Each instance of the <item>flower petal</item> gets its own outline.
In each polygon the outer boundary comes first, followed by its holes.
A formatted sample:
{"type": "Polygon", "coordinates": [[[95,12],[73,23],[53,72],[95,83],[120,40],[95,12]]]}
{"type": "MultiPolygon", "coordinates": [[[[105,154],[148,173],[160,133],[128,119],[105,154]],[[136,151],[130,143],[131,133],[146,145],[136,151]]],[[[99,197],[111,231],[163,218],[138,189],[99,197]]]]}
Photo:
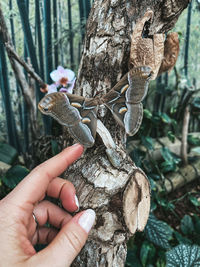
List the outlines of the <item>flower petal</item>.
{"type": "Polygon", "coordinates": [[[63,73],[64,73],[65,69],[61,66],[58,66],[57,69],[58,72],[63,73]]]}
{"type": "Polygon", "coordinates": [[[65,77],[71,82],[75,77],[75,73],[71,70],[69,69],[65,69],[65,77]]]}
{"type": "Polygon", "coordinates": [[[60,73],[56,70],[55,70],[51,72],[50,75],[51,79],[55,82],[58,82],[59,81],[61,77],[60,78],[60,73]]]}
{"type": "Polygon", "coordinates": [[[54,84],[50,84],[52,85],[48,85],[48,90],[47,94],[48,94],[52,93],[57,92],[57,86],[54,84]]]}
{"type": "Polygon", "coordinates": [[[72,94],[75,83],[76,79],[76,77],[73,81],[68,83],[68,89],[67,87],[68,93],[71,93],[72,94]]]}
{"type": "Polygon", "coordinates": [[[68,89],[64,87],[63,87],[58,91],[61,92],[68,92],[68,89]]]}

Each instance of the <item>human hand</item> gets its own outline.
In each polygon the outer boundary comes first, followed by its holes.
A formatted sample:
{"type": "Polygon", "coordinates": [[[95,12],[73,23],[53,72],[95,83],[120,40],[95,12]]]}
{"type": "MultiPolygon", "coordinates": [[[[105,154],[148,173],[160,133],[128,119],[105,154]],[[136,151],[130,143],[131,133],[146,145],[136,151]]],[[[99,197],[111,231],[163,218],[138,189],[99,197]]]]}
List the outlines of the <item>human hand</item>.
{"type": "Polygon", "coordinates": [[[73,217],[69,213],[48,201],[44,200],[45,195],[60,199],[64,208],[70,212],[77,211],[78,205],[75,195],[75,188],[70,182],[58,177],[68,166],[81,156],[83,149],[82,145],[77,144],[66,149],[59,154],[38,166],[9,194],[3,199],[0,202],[0,266],[5,267],[16,266],[14,267],[32,266],[53,267],[69,266],[81,250],[86,241],[89,232],[95,220],[95,214],[93,210],[88,210],[80,212],[73,217]],[[34,244],[50,244],[45,248],[37,253],[34,248],[34,244]],[[56,228],[48,228],[43,225],[48,222],[56,228]],[[36,222],[34,219],[33,213],[38,221],[36,222]]]}

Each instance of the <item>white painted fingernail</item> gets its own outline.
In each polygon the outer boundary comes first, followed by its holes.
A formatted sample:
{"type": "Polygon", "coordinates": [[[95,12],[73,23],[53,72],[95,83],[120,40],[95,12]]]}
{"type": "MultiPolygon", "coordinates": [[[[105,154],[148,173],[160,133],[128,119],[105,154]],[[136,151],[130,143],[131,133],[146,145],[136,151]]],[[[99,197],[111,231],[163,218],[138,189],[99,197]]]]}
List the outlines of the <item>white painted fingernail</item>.
{"type": "Polygon", "coordinates": [[[81,145],[78,143],[76,143],[72,145],[72,147],[75,146],[81,145]]]}
{"type": "Polygon", "coordinates": [[[77,196],[75,195],[74,199],[75,197],[75,203],[77,207],[76,213],[79,209],[79,202],[77,196]]]}
{"type": "Polygon", "coordinates": [[[94,223],[96,215],[95,214],[94,210],[90,209],[89,209],[85,211],[84,212],[79,219],[79,221],[78,222],[81,227],[88,233],[91,229],[94,223]]]}

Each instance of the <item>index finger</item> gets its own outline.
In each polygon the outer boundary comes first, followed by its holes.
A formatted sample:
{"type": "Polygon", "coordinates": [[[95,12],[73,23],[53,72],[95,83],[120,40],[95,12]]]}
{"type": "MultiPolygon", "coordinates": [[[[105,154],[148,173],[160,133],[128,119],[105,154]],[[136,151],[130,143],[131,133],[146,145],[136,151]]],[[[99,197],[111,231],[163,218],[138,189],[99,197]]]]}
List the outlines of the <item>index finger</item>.
{"type": "Polygon", "coordinates": [[[79,144],[66,148],[62,152],[41,164],[37,167],[25,178],[20,183],[11,193],[15,200],[18,205],[25,203],[23,202],[28,202],[34,204],[38,201],[42,200],[44,197],[48,186],[51,180],[52,180],[66,170],[67,167],[80,157],[83,151],[83,147],[79,144]]]}

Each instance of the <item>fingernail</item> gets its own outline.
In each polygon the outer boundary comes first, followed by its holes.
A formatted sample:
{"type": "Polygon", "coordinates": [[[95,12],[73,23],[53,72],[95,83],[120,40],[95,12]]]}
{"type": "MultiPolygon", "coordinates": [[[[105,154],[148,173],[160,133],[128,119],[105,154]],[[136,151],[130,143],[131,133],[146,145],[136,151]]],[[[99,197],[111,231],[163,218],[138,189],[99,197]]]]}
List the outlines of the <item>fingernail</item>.
{"type": "Polygon", "coordinates": [[[79,219],[79,221],[78,222],[81,227],[88,233],[91,229],[93,225],[95,220],[95,215],[96,217],[94,210],[90,209],[89,209],[85,211],[84,212],[79,219]]]}
{"type": "Polygon", "coordinates": [[[79,143],[76,143],[72,145],[72,147],[81,146],[83,146],[79,143]]]}
{"type": "Polygon", "coordinates": [[[79,210],[79,202],[77,196],[76,195],[74,196],[76,207],[77,205],[77,209],[76,212],[80,211],[79,210]]]}
{"type": "Polygon", "coordinates": [[[78,143],[76,143],[71,146],[76,146],[80,144],[78,143]]]}

